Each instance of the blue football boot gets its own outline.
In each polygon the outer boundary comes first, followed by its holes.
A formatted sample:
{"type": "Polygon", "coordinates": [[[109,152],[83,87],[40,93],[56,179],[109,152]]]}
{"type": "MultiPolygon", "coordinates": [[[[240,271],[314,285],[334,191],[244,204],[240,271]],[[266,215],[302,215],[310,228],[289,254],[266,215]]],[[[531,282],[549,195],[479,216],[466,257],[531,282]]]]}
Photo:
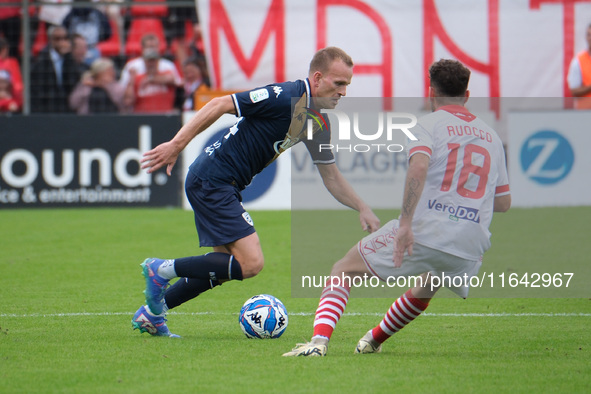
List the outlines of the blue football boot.
{"type": "Polygon", "coordinates": [[[132,325],[133,329],[139,329],[141,333],[147,332],[153,336],[165,336],[173,338],[180,338],[180,336],[170,332],[166,324],[167,319],[162,315],[156,315],[149,313],[145,306],[141,306],[135,314],[132,320],[132,325]]]}

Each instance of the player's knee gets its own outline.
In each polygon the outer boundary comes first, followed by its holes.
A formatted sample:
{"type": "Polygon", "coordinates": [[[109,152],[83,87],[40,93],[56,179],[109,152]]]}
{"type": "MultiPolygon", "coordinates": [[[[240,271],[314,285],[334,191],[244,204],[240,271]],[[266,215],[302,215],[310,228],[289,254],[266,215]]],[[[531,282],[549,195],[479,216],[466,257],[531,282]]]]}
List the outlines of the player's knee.
{"type": "Polygon", "coordinates": [[[331,272],[331,276],[338,276],[346,272],[346,265],[344,261],[342,260],[338,260],[333,266],[331,272]]]}
{"type": "Polygon", "coordinates": [[[412,294],[417,298],[424,302],[428,303],[430,299],[432,299],[437,291],[438,291],[440,287],[438,284],[437,286],[432,282],[432,278],[430,274],[426,273],[421,275],[423,282],[421,286],[417,286],[412,289],[412,294]]]}
{"type": "Polygon", "coordinates": [[[365,266],[363,262],[360,257],[356,247],[353,247],[346,255],[335,263],[332,268],[331,272],[331,276],[338,276],[364,272],[365,266]]]}
{"type": "Polygon", "coordinates": [[[241,266],[244,279],[253,277],[257,275],[257,274],[261,272],[264,266],[264,260],[263,256],[258,256],[251,258],[245,259],[245,262],[241,261],[241,266]]]}

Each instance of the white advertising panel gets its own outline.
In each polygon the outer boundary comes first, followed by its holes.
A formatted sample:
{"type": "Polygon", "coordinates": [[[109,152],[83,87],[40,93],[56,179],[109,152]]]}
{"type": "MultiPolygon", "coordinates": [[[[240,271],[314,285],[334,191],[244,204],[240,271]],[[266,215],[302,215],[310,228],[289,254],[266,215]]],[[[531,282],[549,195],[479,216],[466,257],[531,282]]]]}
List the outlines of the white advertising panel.
{"type": "Polygon", "coordinates": [[[509,172],[513,206],[526,207],[591,205],[591,156],[588,151],[591,146],[591,133],[589,129],[591,122],[591,111],[561,111],[559,112],[530,112],[510,113],[508,117],[509,145],[509,172]]]}

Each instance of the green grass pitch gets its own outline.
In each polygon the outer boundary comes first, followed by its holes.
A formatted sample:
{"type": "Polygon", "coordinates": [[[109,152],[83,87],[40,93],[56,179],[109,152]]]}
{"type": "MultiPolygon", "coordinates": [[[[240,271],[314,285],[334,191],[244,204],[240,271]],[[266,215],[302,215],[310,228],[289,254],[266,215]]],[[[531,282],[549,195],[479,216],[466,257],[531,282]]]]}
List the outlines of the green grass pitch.
{"type": "MultiPolygon", "coordinates": [[[[172,332],[182,335],[182,339],[154,338],[131,330],[130,318],[143,301],[143,281],[139,265],[144,258],[154,256],[171,258],[204,253],[198,246],[191,212],[174,209],[56,209],[48,210],[0,210],[0,393],[92,393],[307,392],[588,392],[591,382],[591,292],[577,298],[530,297],[527,289],[518,297],[492,297],[471,297],[464,301],[443,292],[433,300],[427,312],[384,344],[381,355],[353,355],[357,340],[380,320],[398,292],[392,291],[392,298],[355,298],[354,290],[346,312],[333,335],[327,358],[282,358],[297,342],[309,340],[317,298],[296,298],[291,296],[291,276],[292,218],[289,212],[251,212],[263,244],[267,265],[258,277],[245,281],[227,283],[172,311],[168,323],[172,332]],[[260,293],[271,293],[282,300],[290,313],[288,330],[277,340],[248,340],[238,326],[238,312],[245,299],[260,293]]],[[[485,257],[483,270],[497,273],[522,273],[530,267],[558,273],[573,267],[579,286],[589,279],[589,223],[591,207],[540,209],[514,209],[493,219],[493,246],[485,257]]],[[[305,213],[292,220],[308,220],[325,246],[309,249],[310,259],[324,260],[328,267],[362,236],[354,211],[305,213]]],[[[378,212],[384,223],[394,212],[378,212]]]]}

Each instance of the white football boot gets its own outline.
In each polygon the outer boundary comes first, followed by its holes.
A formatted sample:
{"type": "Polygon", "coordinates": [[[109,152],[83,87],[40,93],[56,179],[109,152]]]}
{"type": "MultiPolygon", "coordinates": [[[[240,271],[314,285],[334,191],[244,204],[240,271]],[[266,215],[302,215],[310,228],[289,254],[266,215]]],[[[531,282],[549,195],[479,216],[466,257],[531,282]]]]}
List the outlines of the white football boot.
{"type": "Polygon", "coordinates": [[[309,357],[322,357],[326,355],[327,351],[327,346],[323,344],[313,343],[314,342],[304,343],[296,344],[296,347],[289,352],[283,354],[284,357],[300,356],[309,357]]]}
{"type": "Polygon", "coordinates": [[[355,354],[359,354],[380,353],[382,349],[381,344],[378,344],[373,338],[372,334],[372,330],[369,330],[359,341],[354,352],[355,354]]]}

